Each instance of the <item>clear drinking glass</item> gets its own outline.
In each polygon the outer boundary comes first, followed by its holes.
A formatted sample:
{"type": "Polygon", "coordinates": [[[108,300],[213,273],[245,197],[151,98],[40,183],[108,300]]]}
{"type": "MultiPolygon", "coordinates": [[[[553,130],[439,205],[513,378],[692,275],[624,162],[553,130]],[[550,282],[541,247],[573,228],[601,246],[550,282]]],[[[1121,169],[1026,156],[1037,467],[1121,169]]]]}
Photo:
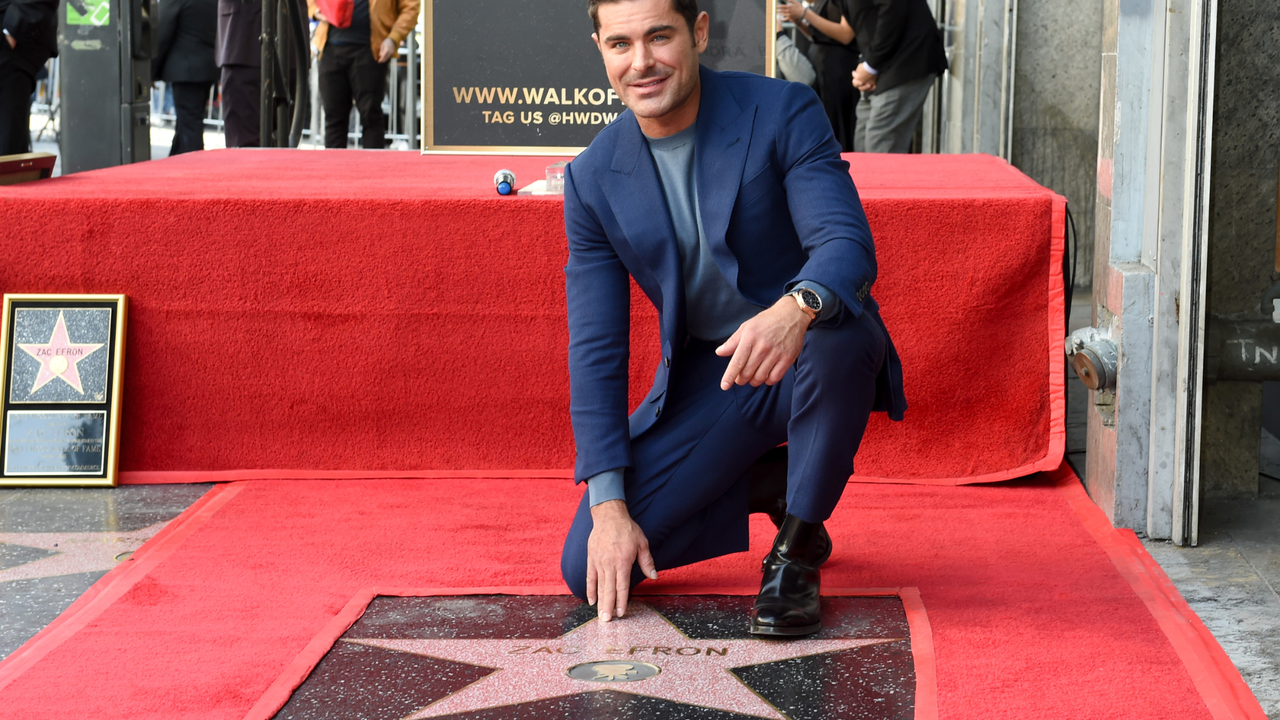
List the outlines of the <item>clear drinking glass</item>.
{"type": "Polygon", "coordinates": [[[567,161],[559,161],[546,167],[546,175],[545,180],[546,192],[550,194],[563,194],[564,190],[564,171],[567,161]]]}

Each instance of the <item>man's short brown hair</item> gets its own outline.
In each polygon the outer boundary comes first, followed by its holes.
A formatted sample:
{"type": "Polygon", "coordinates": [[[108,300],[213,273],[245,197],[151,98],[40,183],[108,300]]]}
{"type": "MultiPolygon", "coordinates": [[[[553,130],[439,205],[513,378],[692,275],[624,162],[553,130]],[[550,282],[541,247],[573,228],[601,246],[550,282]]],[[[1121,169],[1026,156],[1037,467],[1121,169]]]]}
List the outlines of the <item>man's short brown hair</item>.
{"type": "MultiPolygon", "coordinates": [[[[694,35],[694,27],[699,11],[696,0],[670,0],[675,10],[685,19],[691,35],[694,35]]],[[[594,28],[598,32],[600,28],[598,13],[599,6],[608,3],[620,2],[624,0],[588,0],[587,7],[589,15],[593,22],[594,28]]]]}

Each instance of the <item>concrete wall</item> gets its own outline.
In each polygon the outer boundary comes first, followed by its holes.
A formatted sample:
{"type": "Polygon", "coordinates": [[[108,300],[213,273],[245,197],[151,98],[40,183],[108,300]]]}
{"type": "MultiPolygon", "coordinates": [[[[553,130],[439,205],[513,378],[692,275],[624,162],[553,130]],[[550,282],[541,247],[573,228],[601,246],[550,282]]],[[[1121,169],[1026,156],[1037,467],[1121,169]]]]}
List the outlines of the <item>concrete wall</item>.
{"type": "MultiPolygon", "coordinates": [[[[1211,184],[1207,311],[1209,318],[1266,319],[1260,307],[1261,296],[1280,275],[1274,272],[1277,235],[1277,186],[1280,175],[1280,4],[1275,0],[1220,0],[1219,7],[1211,184]]],[[[1257,493],[1262,393],[1260,383],[1206,383],[1203,420],[1201,488],[1206,496],[1215,497],[1257,493]]]]}
{"type": "Polygon", "coordinates": [[[1164,26],[1163,0],[1104,0],[1101,6],[1098,144],[1096,159],[1093,274],[1093,323],[1116,343],[1118,354],[1117,384],[1113,392],[1092,392],[1088,416],[1089,449],[1084,480],[1087,491],[1116,527],[1143,529],[1147,526],[1148,477],[1152,380],[1154,261],[1145,250],[1144,239],[1155,232],[1147,211],[1148,194],[1160,192],[1149,171],[1160,144],[1152,142],[1153,133],[1159,134],[1158,118],[1151,115],[1153,69],[1160,57],[1153,42],[1155,30],[1164,26]]]}
{"type": "Polygon", "coordinates": [[[1019,0],[1018,8],[1011,162],[1033,179],[1067,198],[1079,233],[1080,245],[1076,273],[1077,287],[1088,288],[1092,279],[1095,202],[1098,152],[1099,105],[1102,50],[1103,0],[1064,2],[1060,0],[1019,0]]]}

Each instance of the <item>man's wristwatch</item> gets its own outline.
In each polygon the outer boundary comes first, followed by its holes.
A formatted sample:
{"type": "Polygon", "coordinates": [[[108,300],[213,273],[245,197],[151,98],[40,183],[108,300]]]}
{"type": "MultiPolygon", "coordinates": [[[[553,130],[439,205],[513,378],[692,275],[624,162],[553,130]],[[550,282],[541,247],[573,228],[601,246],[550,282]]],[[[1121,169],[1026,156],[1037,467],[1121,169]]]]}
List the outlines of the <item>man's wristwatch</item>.
{"type": "Polygon", "coordinates": [[[810,322],[816,319],[822,310],[822,301],[820,296],[815,292],[807,288],[799,288],[788,294],[794,297],[800,309],[810,317],[810,322]]]}

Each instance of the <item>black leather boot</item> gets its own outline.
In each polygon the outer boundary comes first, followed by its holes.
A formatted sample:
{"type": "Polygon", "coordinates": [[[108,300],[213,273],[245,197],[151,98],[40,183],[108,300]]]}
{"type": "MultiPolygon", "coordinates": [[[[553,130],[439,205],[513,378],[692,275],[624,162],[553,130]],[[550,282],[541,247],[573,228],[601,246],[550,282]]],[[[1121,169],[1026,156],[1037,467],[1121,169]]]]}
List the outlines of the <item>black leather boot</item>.
{"type": "Polygon", "coordinates": [[[805,522],[788,513],[783,521],[771,551],[764,561],[764,575],[760,592],[751,615],[750,634],[771,636],[802,636],[814,633],[821,629],[820,582],[818,563],[821,553],[819,542],[821,524],[805,522]]]}
{"type": "MultiPolygon", "coordinates": [[[[787,515],[787,506],[786,502],[788,457],[787,446],[782,446],[769,451],[759,458],[748,470],[750,489],[750,513],[755,514],[760,513],[767,514],[776,528],[781,528],[787,515]]],[[[814,567],[820,566],[830,557],[833,547],[831,539],[823,524],[818,524],[820,551],[814,567]]]]}

